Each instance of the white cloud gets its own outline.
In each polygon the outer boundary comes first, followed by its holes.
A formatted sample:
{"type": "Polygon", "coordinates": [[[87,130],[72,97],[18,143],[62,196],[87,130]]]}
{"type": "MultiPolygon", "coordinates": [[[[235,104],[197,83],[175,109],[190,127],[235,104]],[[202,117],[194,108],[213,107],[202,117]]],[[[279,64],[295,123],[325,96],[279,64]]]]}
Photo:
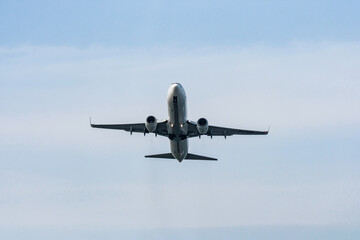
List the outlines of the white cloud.
{"type": "Polygon", "coordinates": [[[242,181],[224,182],[220,180],[216,183],[194,183],[186,182],[179,184],[174,184],[171,179],[165,183],[155,185],[149,184],[118,184],[114,183],[82,184],[44,179],[33,176],[21,176],[7,173],[5,183],[0,186],[1,206],[0,226],[5,227],[27,227],[36,228],[41,227],[62,229],[63,228],[71,229],[104,227],[117,229],[138,228],[196,228],[264,225],[315,225],[319,226],[334,225],[359,224],[359,209],[357,205],[360,196],[350,196],[359,191],[358,185],[352,181],[334,181],[295,185],[283,183],[279,185],[267,184],[260,184],[253,181],[242,181]]]}
{"type": "MultiPolygon", "coordinates": [[[[95,47],[81,49],[68,47],[33,47],[0,48],[0,151],[3,158],[2,168],[11,172],[2,179],[0,187],[0,226],[69,227],[108,226],[132,228],[230,226],[237,225],[272,225],[276,224],[303,225],[359,224],[358,191],[359,179],[346,176],[346,171],[357,167],[349,164],[335,177],[329,168],[324,175],[330,178],[326,183],[312,174],[308,182],[302,185],[296,180],[289,184],[269,181],[256,171],[256,163],[264,164],[263,155],[249,151],[260,148],[247,140],[227,140],[226,156],[234,155],[240,149],[245,152],[238,158],[251,159],[251,167],[236,158],[229,164],[207,165],[168,163],[162,168],[156,163],[138,163],[121,161],[133,152],[141,157],[147,152],[168,150],[167,139],[148,137],[126,135],[115,131],[98,131],[89,127],[89,115],[97,122],[142,122],[150,113],[161,119],[166,117],[166,91],[171,82],[181,82],[187,90],[189,118],[207,117],[211,124],[245,128],[267,128],[268,124],[272,125],[271,134],[266,142],[267,149],[290,147],[290,152],[268,157],[276,165],[266,174],[280,175],[280,182],[286,180],[287,175],[280,174],[288,169],[276,160],[308,151],[317,154],[313,161],[327,157],[311,149],[296,149],[288,139],[304,132],[310,137],[298,141],[308,141],[330,130],[334,140],[340,135],[349,134],[360,127],[359,95],[360,85],[360,43],[325,43],[311,44],[297,43],[280,48],[259,46],[247,48],[235,47],[212,49],[127,49],[95,47]],[[67,156],[78,152],[78,158],[64,159],[68,167],[60,169],[60,175],[70,172],[68,181],[64,181],[65,177],[51,176],[60,166],[52,162],[60,152],[67,156]],[[152,179],[110,181],[112,174],[122,176],[153,176],[162,171],[165,183],[160,184],[152,179]],[[105,168],[106,161],[101,158],[92,164],[86,157],[95,154],[94,158],[115,152],[120,154],[113,157],[119,162],[110,169],[105,168]],[[85,175],[81,170],[88,171],[99,179],[108,179],[98,184],[77,182],[76,177],[85,175]],[[205,178],[219,176],[227,179],[198,182],[198,171],[203,172],[205,167],[205,178]],[[247,183],[240,178],[240,174],[255,175],[262,180],[261,184],[250,179],[247,183]],[[237,164],[239,173],[232,169],[231,164],[237,164]],[[38,166],[32,166],[31,161],[37,162],[38,166]],[[91,168],[102,169],[100,173],[91,168]],[[219,175],[211,176],[215,171],[219,175]],[[40,168],[53,167],[45,170],[40,168]]],[[[201,139],[209,154],[221,151],[220,140],[211,142],[201,139]]],[[[202,150],[199,141],[193,140],[190,149],[202,150]]],[[[296,176],[309,173],[299,168],[296,176]]],[[[337,156],[342,153],[339,146],[337,156]]],[[[328,167],[338,167],[329,163],[328,167]]],[[[352,160],[358,157],[353,154],[352,160]]]]}
{"type": "Polygon", "coordinates": [[[22,47],[11,49],[2,49],[1,72],[3,103],[1,107],[6,115],[35,113],[67,115],[77,113],[86,115],[95,114],[99,117],[105,114],[110,115],[109,120],[117,116],[125,120],[137,118],[144,119],[145,115],[154,112],[162,117],[166,117],[165,93],[170,83],[175,81],[182,82],[188,92],[189,115],[198,118],[200,114],[209,116],[217,122],[223,120],[215,116],[227,116],[226,124],[241,123],[261,127],[270,123],[285,127],[331,127],[339,125],[355,125],[359,123],[360,114],[355,105],[360,100],[358,93],[360,89],[359,76],[360,47],[358,43],[347,44],[333,43],[321,44],[296,44],[282,48],[262,47],[184,50],[160,49],[127,50],[96,47],[81,49],[61,47],[22,47]]]}

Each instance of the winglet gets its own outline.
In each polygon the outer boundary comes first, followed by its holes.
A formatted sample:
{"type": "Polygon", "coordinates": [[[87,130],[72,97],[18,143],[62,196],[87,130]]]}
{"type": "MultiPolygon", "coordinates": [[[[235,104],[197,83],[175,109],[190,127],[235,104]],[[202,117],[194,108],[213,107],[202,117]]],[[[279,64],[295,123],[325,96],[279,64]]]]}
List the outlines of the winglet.
{"type": "Polygon", "coordinates": [[[90,118],[90,125],[92,128],[91,116],[90,118]]]}

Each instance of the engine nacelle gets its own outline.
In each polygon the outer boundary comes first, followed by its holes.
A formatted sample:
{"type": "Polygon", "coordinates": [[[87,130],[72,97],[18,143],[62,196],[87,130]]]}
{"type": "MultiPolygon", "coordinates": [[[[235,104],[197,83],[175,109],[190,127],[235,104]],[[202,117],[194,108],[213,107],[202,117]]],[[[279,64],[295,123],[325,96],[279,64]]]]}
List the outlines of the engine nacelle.
{"type": "Polygon", "coordinates": [[[148,116],[146,119],[145,125],[146,129],[150,132],[154,132],[156,130],[157,126],[157,119],[153,116],[148,116]]]}
{"type": "Polygon", "coordinates": [[[198,132],[202,135],[206,134],[208,131],[208,121],[204,118],[200,118],[197,122],[197,128],[198,132]]]}

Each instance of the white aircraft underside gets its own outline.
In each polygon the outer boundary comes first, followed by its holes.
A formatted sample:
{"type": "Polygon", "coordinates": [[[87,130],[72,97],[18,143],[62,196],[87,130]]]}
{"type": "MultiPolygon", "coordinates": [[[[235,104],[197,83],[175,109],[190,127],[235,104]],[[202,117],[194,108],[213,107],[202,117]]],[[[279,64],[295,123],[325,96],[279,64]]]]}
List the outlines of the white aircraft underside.
{"type": "Polygon", "coordinates": [[[225,136],[223,137],[234,135],[267,135],[269,131],[258,131],[238,129],[220,127],[208,125],[208,121],[204,118],[200,118],[197,122],[187,121],[186,96],[185,91],[181,84],[177,83],[173,83],[169,88],[167,97],[168,109],[168,119],[159,123],[154,116],[148,116],[145,123],[125,124],[94,124],[90,123],[92,128],[102,128],[128,131],[129,133],[137,132],[145,134],[150,133],[157,135],[168,137],[170,142],[171,153],[148,155],[144,157],[151,158],[159,158],[176,159],[180,162],[185,159],[194,160],[218,160],[215,158],[207,157],[188,153],[188,138],[195,137],[199,137],[202,135],[206,135],[211,137],[216,136],[225,136]]]}

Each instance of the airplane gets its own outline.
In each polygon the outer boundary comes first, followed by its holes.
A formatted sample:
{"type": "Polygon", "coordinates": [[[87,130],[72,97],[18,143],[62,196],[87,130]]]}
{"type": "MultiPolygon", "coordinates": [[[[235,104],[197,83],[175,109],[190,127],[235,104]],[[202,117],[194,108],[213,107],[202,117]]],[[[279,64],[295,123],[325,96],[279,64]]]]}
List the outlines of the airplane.
{"type": "Polygon", "coordinates": [[[183,86],[179,83],[174,83],[169,87],[167,95],[168,117],[166,120],[158,122],[154,116],[147,116],[145,123],[123,124],[94,124],[90,122],[91,127],[108,129],[123,130],[132,133],[134,132],[146,134],[151,133],[169,138],[171,153],[157,154],[144,156],[149,158],[177,159],[180,163],[184,160],[207,160],[216,161],[216,158],[209,157],[188,153],[188,138],[197,137],[201,138],[202,134],[211,137],[216,136],[223,136],[225,137],[235,135],[267,135],[269,131],[258,131],[238,129],[228,128],[209,125],[206,118],[201,118],[196,122],[190,121],[187,119],[186,96],[183,86]]]}

